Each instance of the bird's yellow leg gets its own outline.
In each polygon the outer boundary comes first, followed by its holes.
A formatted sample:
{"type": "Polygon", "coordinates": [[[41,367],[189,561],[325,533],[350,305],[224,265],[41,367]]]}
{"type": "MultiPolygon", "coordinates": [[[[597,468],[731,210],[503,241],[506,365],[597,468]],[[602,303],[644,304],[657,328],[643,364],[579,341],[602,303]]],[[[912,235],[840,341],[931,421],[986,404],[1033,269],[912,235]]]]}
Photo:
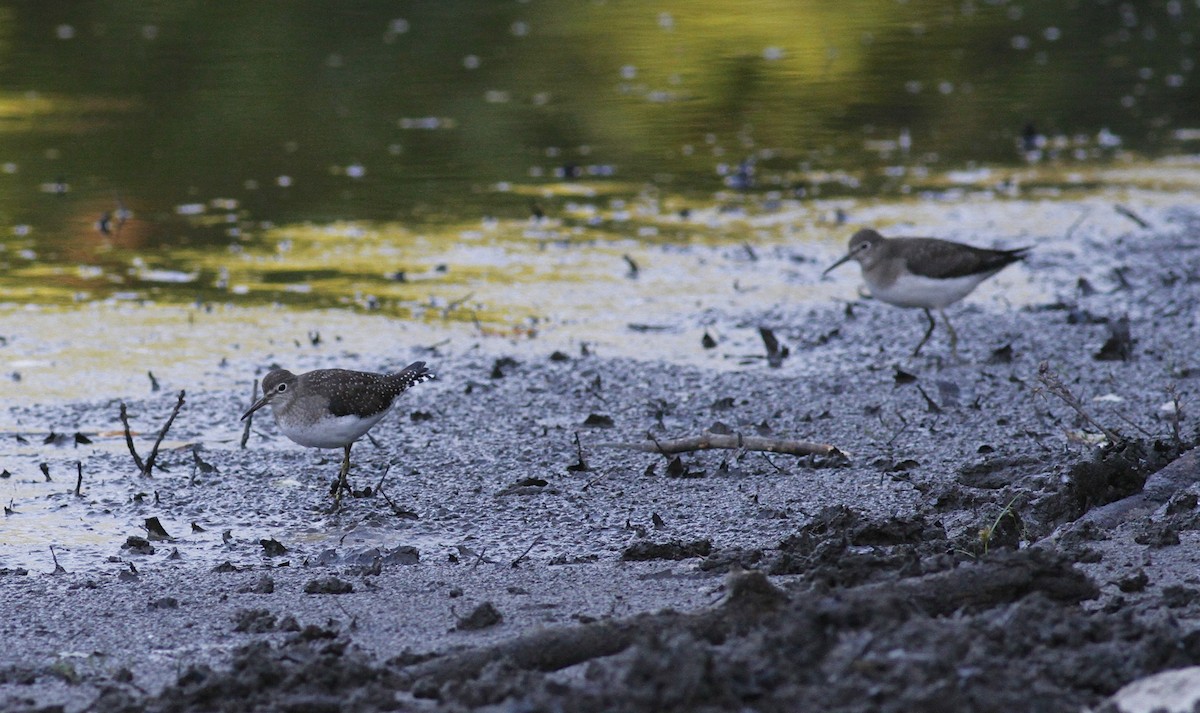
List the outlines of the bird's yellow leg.
{"type": "Polygon", "coordinates": [[[957,343],[958,339],[955,331],[951,324],[942,310],[939,309],[939,314],[946,328],[949,333],[951,354],[953,357],[957,358],[957,343]]]}

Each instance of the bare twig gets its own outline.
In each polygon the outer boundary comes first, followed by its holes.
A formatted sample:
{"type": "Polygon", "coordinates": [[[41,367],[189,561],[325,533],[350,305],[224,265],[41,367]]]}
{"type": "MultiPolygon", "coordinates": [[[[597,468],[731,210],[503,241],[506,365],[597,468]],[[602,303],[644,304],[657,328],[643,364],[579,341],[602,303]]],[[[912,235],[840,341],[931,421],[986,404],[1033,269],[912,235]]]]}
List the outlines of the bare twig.
{"type": "Polygon", "coordinates": [[[119,417],[124,429],[124,434],[128,448],[139,471],[145,473],[145,465],[135,448],[133,441],[129,423],[126,404],[122,401],[120,404],[119,417]]]}
{"type": "Polygon", "coordinates": [[[1118,411],[1115,415],[1120,419],[1148,438],[1153,438],[1153,434],[1147,429],[1142,427],[1125,415],[1119,412],[1118,411]]]}
{"type": "Polygon", "coordinates": [[[1120,434],[1103,426],[1092,417],[1051,368],[1048,363],[1043,361],[1039,366],[1037,378],[1042,385],[1043,390],[1057,397],[1074,410],[1087,422],[1103,433],[1111,444],[1116,445],[1124,441],[1120,434]]]}
{"type": "Polygon", "coordinates": [[[522,560],[525,558],[534,547],[542,542],[544,538],[542,535],[538,535],[528,546],[511,564],[511,568],[517,568],[522,560]]]}
{"type": "Polygon", "coordinates": [[[67,571],[60,564],[57,559],[56,554],[54,549],[54,545],[50,545],[49,548],[55,568],[53,573],[56,574],[64,573],[67,571]]]}
{"type": "Polygon", "coordinates": [[[448,302],[443,309],[443,313],[448,313],[461,306],[474,296],[474,292],[470,292],[459,299],[448,302]]]}
{"type": "Polygon", "coordinates": [[[916,384],[916,388],[924,399],[927,405],[927,410],[931,413],[939,414],[942,413],[941,407],[935,402],[931,398],[926,391],[922,388],[920,384],[916,384]]]}
{"type": "Polygon", "coordinates": [[[82,475],[82,465],[81,461],[77,461],[77,481],[74,494],[78,498],[81,494],[81,489],[83,476],[82,475]]]}
{"type": "Polygon", "coordinates": [[[145,465],[142,471],[142,475],[148,477],[152,477],[152,470],[157,457],[160,445],[184,403],[185,391],[180,390],[177,401],[169,417],[160,431],[150,453],[145,462],[145,465]]]}
{"type": "Polygon", "coordinates": [[[623,254],[622,257],[630,269],[626,276],[634,280],[639,276],[639,267],[632,257],[627,254],[623,254]]]}
{"type": "Polygon", "coordinates": [[[1114,210],[1118,213],[1136,223],[1141,228],[1145,229],[1151,227],[1148,222],[1143,219],[1132,210],[1120,204],[1114,204],[1114,210]]]}
{"type": "Polygon", "coordinates": [[[385,467],[375,491],[380,494],[396,516],[403,519],[418,519],[418,515],[414,512],[403,508],[397,505],[392,501],[383,488],[383,484],[386,477],[390,471],[391,465],[389,462],[385,467]]]}
{"type": "Polygon", "coordinates": [[[581,490],[585,492],[593,485],[604,479],[609,475],[609,470],[603,473],[590,480],[582,486],[581,490]]]}
{"type": "Polygon", "coordinates": [[[592,470],[588,465],[584,457],[579,434],[576,430],[574,436],[574,440],[577,453],[577,463],[567,467],[568,472],[584,472],[592,470]]]}
{"type": "Polygon", "coordinates": [[[833,445],[804,441],[756,436],[746,436],[739,434],[716,434],[706,430],[699,435],[669,440],[652,439],[638,443],[607,443],[595,444],[598,447],[622,448],[651,453],[658,453],[666,457],[673,454],[713,449],[742,449],[748,451],[762,451],[801,456],[810,455],[830,456],[835,455],[844,456],[843,452],[833,445]]]}
{"type": "MultiPolygon", "coordinates": [[[[253,418],[253,413],[246,415],[244,428],[240,443],[240,448],[245,449],[247,445],[250,434],[251,426],[253,418]]],[[[258,390],[258,379],[255,378],[252,385],[251,406],[256,401],[258,390]]]]}
{"type": "Polygon", "coordinates": [[[1080,216],[1073,222],[1066,232],[1065,238],[1070,239],[1073,233],[1086,218],[1091,210],[1089,209],[1084,209],[1080,216]]]}

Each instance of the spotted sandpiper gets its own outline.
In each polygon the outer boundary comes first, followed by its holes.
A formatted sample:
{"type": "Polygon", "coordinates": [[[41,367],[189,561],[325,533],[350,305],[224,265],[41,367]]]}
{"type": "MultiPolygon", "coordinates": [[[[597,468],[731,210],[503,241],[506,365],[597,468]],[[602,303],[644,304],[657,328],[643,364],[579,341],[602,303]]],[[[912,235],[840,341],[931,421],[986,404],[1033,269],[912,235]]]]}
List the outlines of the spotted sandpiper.
{"type": "Polygon", "coordinates": [[[417,361],[396,373],[384,374],[338,369],[320,369],[297,375],[281,368],[269,372],[262,381],[263,394],[242,417],[242,421],[265,405],[270,405],[277,425],[288,438],[303,446],[321,448],[344,448],[344,456],[334,494],[339,500],[343,490],[348,490],[347,478],[352,444],[364,435],[388,413],[399,395],[416,384],[434,378],[423,362],[417,361]]]}
{"type": "Polygon", "coordinates": [[[956,355],[957,335],[942,309],[968,295],[982,282],[1010,264],[1024,259],[1030,247],[1007,250],[986,249],[934,238],[915,237],[885,238],[873,229],[861,229],[851,237],[847,254],[825,270],[825,274],[848,261],[855,260],[860,264],[863,277],[874,297],[894,306],[923,309],[930,326],[912,354],[916,357],[936,327],[930,309],[937,309],[950,334],[951,353],[956,355]]]}

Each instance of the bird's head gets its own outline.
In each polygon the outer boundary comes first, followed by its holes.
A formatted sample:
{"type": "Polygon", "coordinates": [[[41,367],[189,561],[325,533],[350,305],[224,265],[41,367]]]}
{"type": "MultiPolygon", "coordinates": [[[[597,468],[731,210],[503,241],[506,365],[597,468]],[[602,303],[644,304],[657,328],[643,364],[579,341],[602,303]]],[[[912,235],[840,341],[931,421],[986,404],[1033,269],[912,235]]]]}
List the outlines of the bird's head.
{"type": "Polygon", "coordinates": [[[298,379],[296,375],[284,369],[277,369],[269,372],[263,379],[262,384],[263,395],[241,416],[242,421],[264,406],[289,403],[294,396],[296,386],[298,379]]]}
{"type": "Polygon", "coordinates": [[[851,260],[858,261],[864,270],[869,269],[879,258],[879,247],[887,240],[873,229],[862,229],[855,233],[850,239],[847,253],[824,271],[823,276],[841,265],[851,260]]]}

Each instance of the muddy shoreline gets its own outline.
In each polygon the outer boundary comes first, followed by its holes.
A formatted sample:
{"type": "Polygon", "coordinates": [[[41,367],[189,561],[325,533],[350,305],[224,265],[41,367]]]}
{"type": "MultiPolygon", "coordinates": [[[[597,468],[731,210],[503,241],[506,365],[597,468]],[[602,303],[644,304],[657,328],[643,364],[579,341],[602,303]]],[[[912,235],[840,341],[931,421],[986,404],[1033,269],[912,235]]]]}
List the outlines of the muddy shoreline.
{"type": "MultiPolygon", "coordinates": [[[[1145,212],[1154,228],[1123,231],[1101,245],[1086,233],[1037,247],[1027,269],[1058,298],[1011,310],[997,300],[969,301],[952,309],[964,359],[951,359],[940,330],[919,360],[906,356],[922,330],[921,316],[865,300],[732,314],[704,305],[663,330],[630,328],[645,357],[613,356],[579,343],[464,341],[403,355],[428,361],[441,378],[415,389],[357,450],[352,482],[364,493],[333,512],[326,492],[337,458],[290,444],[260,421],[243,451],[230,416],[246,406],[245,388],[190,392],[158,476],[53,496],[67,513],[104,512],[130,524],[157,517],[171,538],[155,540],[139,529],[100,538],[107,558],[0,570],[6,650],[0,657],[0,707],[16,710],[485,709],[556,710],[1070,710],[1100,706],[1123,685],[1159,671],[1200,663],[1197,479],[1194,408],[1200,365],[1195,349],[1200,299],[1200,216],[1175,209],[1145,212]],[[672,468],[665,458],[606,445],[694,435],[712,428],[831,443],[850,456],[842,460],[729,451],[688,453],[672,468]],[[659,351],[682,331],[713,334],[720,368],[674,362],[659,351]],[[1121,433],[1121,447],[1097,448],[1099,430],[1046,388],[1055,376],[1100,426],[1121,433]],[[777,369],[767,365],[758,328],[769,327],[789,351],[777,369]],[[1127,318],[1132,342],[1108,345],[1121,318],[1127,318]],[[1184,405],[1177,422],[1165,408],[1172,388],[1184,405]]],[[[107,401],[11,409],[32,433],[111,421],[114,403],[107,401]]],[[[92,432],[86,472],[125,472],[130,467],[116,435],[92,432]]],[[[129,402],[130,412],[147,424],[161,423],[174,399],[165,392],[129,402]]],[[[61,444],[46,459],[64,490],[74,451],[61,444]]],[[[338,365],[374,369],[387,367],[344,353],[338,365]]],[[[813,261],[799,268],[807,281],[824,266],[813,261]]],[[[751,285],[756,265],[745,263],[740,278],[751,285]]],[[[288,360],[282,348],[258,367],[288,360]]],[[[5,528],[20,527],[17,502],[5,528]]]]}

